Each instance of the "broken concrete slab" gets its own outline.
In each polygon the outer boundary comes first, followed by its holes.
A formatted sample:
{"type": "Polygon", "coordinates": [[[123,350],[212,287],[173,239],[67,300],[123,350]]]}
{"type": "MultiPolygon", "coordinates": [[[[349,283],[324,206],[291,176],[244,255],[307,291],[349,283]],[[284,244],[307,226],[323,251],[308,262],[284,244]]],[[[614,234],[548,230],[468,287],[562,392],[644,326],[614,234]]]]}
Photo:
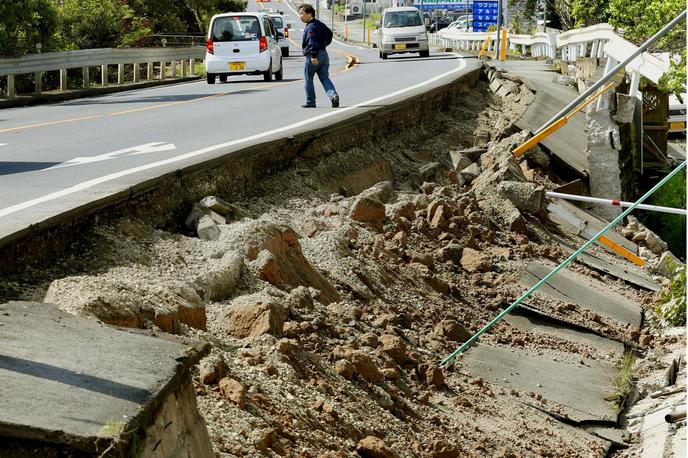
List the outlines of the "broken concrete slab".
{"type": "Polygon", "coordinates": [[[523,349],[517,349],[479,345],[468,350],[461,359],[461,370],[475,377],[480,377],[496,385],[542,396],[547,402],[542,403],[533,398],[532,402],[537,403],[537,407],[558,417],[566,418],[575,423],[594,421],[601,422],[617,422],[617,416],[611,403],[605,399],[606,393],[612,390],[610,374],[615,373],[613,368],[608,362],[582,359],[586,364],[577,364],[560,360],[554,360],[551,355],[538,355],[523,349]]]}
{"type": "MultiPolygon", "coordinates": [[[[651,291],[659,291],[661,287],[643,270],[634,266],[630,263],[617,264],[590,253],[583,252],[575,259],[579,262],[587,266],[623,280],[629,283],[651,291]]],[[[569,253],[573,253],[575,249],[562,243],[561,248],[569,253]]]]}
{"type": "Polygon", "coordinates": [[[137,333],[118,330],[93,320],[79,318],[61,311],[51,304],[20,302],[0,304],[0,341],[3,348],[0,363],[0,455],[5,456],[4,444],[20,444],[30,450],[40,447],[60,454],[97,456],[112,445],[113,455],[138,456],[146,452],[153,456],[151,448],[161,446],[166,456],[214,457],[204,421],[197,411],[195,397],[190,378],[190,369],[209,349],[207,344],[190,346],[179,341],[165,340],[137,333]],[[147,450],[139,451],[128,449],[136,442],[147,450]]]}
{"type": "Polygon", "coordinates": [[[582,344],[598,349],[602,354],[622,357],[624,352],[624,344],[620,342],[602,337],[600,336],[561,322],[556,322],[530,314],[522,313],[517,310],[507,315],[503,320],[515,327],[524,331],[536,334],[545,334],[582,344]]]}
{"type": "MultiPolygon", "coordinates": [[[[613,319],[619,322],[639,328],[642,320],[642,309],[640,305],[606,288],[604,283],[580,275],[568,270],[561,270],[540,287],[537,292],[568,303],[575,303],[582,307],[613,319]]],[[[556,266],[544,264],[538,261],[531,261],[522,273],[518,281],[524,286],[530,288],[551,272],[556,266]]]]}

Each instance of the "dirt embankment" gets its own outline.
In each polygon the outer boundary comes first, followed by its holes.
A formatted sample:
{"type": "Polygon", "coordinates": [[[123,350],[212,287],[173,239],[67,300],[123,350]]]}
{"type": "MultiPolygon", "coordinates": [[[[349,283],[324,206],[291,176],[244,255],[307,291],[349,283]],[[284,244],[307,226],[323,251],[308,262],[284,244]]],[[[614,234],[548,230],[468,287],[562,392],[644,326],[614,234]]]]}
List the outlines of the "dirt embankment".
{"type": "MultiPolygon", "coordinates": [[[[420,127],[421,136],[412,142],[402,133],[318,160],[298,159],[288,171],[267,178],[246,198],[231,203],[241,210],[220,227],[217,241],[203,241],[190,234],[176,234],[128,218],[112,226],[96,227],[69,257],[45,269],[27,270],[2,286],[6,297],[56,302],[67,311],[120,325],[153,328],[206,340],[214,344],[213,354],[201,364],[194,383],[216,452],[221,456],[367,457],[599,456],[605,444],[528,406],[543,401],[529,392],[509,391],[463,373],[460,361],[442,369],[436,363],[525,291],[517,282],[518,272],[529,259],[563,260],[567,254],[550,237],[555,228],[547,221],[537,197],[558,179],[548,173],[546,156],[536,151],[519,162],[509,152],[523,137],[507,128],[532,95],[525,89],[500,101],[481,84],[479,94],[447,112],[438,113],[420,127]],[[504,182],[512,183],[507,194],[521,197],[505,198],[504,182]]],[[[607,357],[564,338],[531,333],[500,322],[483,339],[491,344],[560,351],[592,358],[607,357]]],[[[630,331],[609,320],[601,325],[622,339],[630,331]]],[[[638,293],[608,278],[610,286],[636,298],[638,293]]],[[[568,304],[559,304],[564,314],[570,312],[568,304]]],[[[591,274],[585,267],[577,266],[578,273],[591,274]]]]}

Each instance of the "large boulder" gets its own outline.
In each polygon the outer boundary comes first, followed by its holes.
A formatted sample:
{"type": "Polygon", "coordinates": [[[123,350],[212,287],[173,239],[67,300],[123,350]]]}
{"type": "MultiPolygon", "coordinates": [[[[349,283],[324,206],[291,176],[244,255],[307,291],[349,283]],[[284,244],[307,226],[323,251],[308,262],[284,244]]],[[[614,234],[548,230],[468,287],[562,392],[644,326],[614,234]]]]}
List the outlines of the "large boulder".
{"type": "Polygon", "coordinates": [[[252,261],[251,266],[256,269],[259,278],[270,283],[278,288],[288,291],[299,286],[313,287],[320,292],[319,301],[326,305],[330,303],[339,301],[339,295],[332,285],[313,267],[303,254],[301,246],[296,233],[290,228],[269,223],[265,223],[258,226],[244,242],[244,252],[247,258],[252,261]]]}
{"type": "Polygon", "coordinates": [[[61,309],[78,316],[95,317],[106,323],[119,326],[138,328],[146,328],[149,321],[164,331],[170,333],[177,333],[180,323],[202,330],[206,330],[206,315],[204,303],[193,285],[181,280],[161,277],[146,271],[126,268],[117,268],[99,276],[86,276],[68,277],[52,281],[44,298],[44,302],[57,304],[61,309]]]}
{"type": "Polygon", "coordinates": [[[363,458],[396,458],[399,456],[386,445],[382,439],[374,436],[368,436],[358,442],[356,452],[363,458]]]}
{"type": "Polygon", "coordinates": [[[224,316],[228,333],[233,336],[239,338],[253,337],[265,334],[269,334],[280,337],[282,336],[285,321],[288,315],[288,312],[283,305],[270,295],[263,293],[242,296],[234,300],[228,309],[224,311],[224,316]]]}
{"type": "Polygon", "coordinates": [[[355,199],[349,215],[351,219],[367,224],[381,231],[383,229],[386,211],[384,203],[377,197],[363,193],[355,199]]]}

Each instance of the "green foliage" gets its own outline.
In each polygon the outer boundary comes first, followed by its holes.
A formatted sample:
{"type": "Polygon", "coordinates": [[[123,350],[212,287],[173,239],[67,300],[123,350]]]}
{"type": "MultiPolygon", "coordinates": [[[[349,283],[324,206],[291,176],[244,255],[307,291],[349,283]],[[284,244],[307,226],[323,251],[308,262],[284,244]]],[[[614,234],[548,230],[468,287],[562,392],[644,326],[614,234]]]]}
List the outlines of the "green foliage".
{"type": "Polygon", "coordinates": [[[679,97],[681,97],[681,93],[685,91],[685,85],[687,77],[686,68],[686,49],[683,49],[680,60],[676,62],[672,60],[670,64],[671,66],[669,71],[659,79],[659,89],[669,93],[673,93],[679,97]]]}
{"type": "Polygon", "coordinates": [[[367,16],[365,20],[366,27],[372,29],[376,28],[375,27],[375,22],[381,20],[381,13],[374,12],[367,15],[367,16]]]}
{"type": "MultiPolygon", "coordinates": [[[[680,257],[685,257],[686,249],[686,217],[682,215],[677,215],[653,212],[648,214],[645,223],[649,227],[661,237],[669,246],[670,251],[680,257]]],[[[651,197],[650,202],[655,205],[679,208],[686,208],[686,171],[684,170],[676,175],[651,197]]]]}
{"type": "Polygon", "coordinates": [[[599,23],[606,22],[608,18],[608,0],[573,0],[571,11],[572,16],[575,20],[575,27],[583,27],[593,25],[599,23]]]}
{"type": "Polygon", "coordinates": [[[60,10],[61,20],[61,37],[63,41],[63,49],[83,49],[128,46],[135,46],[137,42],[151,33],[151,29],[146,25],[145,21],[135,15],[133,10],[122,0],[65,0],[60,10]]]}
{"type": "Polygon", "coordinates": [[[1,0],[0,5],[0,56],[14,56],[36,52],[36,44],[41,42],[43,52],[54,50],[56,45],[54,37],[58,26],[57,22],[58,18],[55,6],[51,0],[1,0]]]}
{"type": "Polygon", "coordinates": [[[633,387],[633,365],[635,361],[635,353],[631,351],[626,353],[625,353],[617,372],[611,380],[612,386],[611,391],[607,394],[606,399],[614,404],[614,408],[617,413],[622,411],[624,407],[625,401],[632,391],[633,387]]]}
{"type": "Polygon", "coordinates": [[[672,326],[684,326],[686,323],[686,265],[675,266],[675,273],[668,287],[659,292],[657,303],[655,307],[655,312],[661,321],[672,326]]]}
{"type": "Polygon", "coordinates": [[[148,20],[152,29],[156,33],[205,33],[211,17],[215,14],[227,12],[240,12],[246,9],[246,0],[129,0],[128,4],[135,11],[137,15],[148,20]]]}

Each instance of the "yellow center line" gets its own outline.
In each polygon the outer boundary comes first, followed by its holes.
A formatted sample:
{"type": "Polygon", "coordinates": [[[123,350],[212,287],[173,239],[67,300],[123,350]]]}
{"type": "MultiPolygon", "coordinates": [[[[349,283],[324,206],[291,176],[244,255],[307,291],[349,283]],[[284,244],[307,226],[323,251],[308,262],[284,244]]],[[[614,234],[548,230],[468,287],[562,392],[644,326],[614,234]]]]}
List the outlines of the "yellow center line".
{"type": "Polygon", "coordinates": [[[80,121],[100,118],[104,115],[94,115],[91,116],[76,118],[54,121],[43,123],[21,126],[10,128],[4,129],[0,129],[0,133],[3,133],[27,129],[52,125],[61,124],[80,121]]]}
{"type": "MultiPolygon", "coordinates": [[[[232,91],[225,93],[218,93],[189,100],[165,103],[146,107],[138,108],[122,111],[108,113],[105,115],[96,115],[77,118],[73,118],[36,124],[15,127],[4,129],[0,129],[0,133],[3,133],[40,127],[88,120],[97,119],[106,116],[117,116],[139,112],[155,109],[163,108],[205,100],[217,97],[221,97],[234,94],[232,91]]],[[[341,51],[332,51],[338,54],[345,56],[347,59],[347,66],[342,70],[335,72],[334,75],[346,72],[354,68],[356,64],[349,66],[350,62],[355,61],[355,55],[341,51]]],[[[301,82],[302,79],[292,81],[258,85],[247,88],[249,90],[262,89],[301,82]]],[[[296,44],[291,38],[288,40],[296,45],[296,44]]]]}

